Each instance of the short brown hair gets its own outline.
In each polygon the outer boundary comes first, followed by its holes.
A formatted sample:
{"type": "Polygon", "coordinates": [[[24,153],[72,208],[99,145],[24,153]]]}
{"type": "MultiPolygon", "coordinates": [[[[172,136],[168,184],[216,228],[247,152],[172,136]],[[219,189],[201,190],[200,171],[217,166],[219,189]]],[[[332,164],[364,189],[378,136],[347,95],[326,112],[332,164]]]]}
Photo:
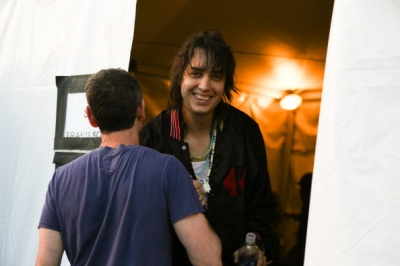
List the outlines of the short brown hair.
{"type": "Polygon", "coordinates": [[[106,134],[111,132],[124,130],[132,127],[136,118],[138,108],[142,99],[142,93],[139,85],[136,79],[128,72],[124,70],[110,68],[112,69],[104,69],[95,74],[92,75],[87,82],[86,87],[86,97],[91,111],[98,125],[101,132],[106,134]]]}

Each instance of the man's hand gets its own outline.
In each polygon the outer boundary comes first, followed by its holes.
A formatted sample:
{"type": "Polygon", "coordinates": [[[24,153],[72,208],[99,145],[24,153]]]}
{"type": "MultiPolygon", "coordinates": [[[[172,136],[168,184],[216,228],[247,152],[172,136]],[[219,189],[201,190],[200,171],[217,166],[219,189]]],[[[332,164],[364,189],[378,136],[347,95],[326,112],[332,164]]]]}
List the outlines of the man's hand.
{"type": "Polygon", "coordinates": [[[193,182],[193,184],[199,196],[199,199],[203,207],[206,203],[205,199],[203,195],[202,188],[202,184],[196,180],[192,180],[193,182]]]}
{"type": "MultiPolygon", "coordinates": [[[[259,250],[257,264],[257,266],[266,266],[267,264],[267,259],[263,251],[261,250],[259,250]]],[[[238,264],[236,263],[238,263],[238,258],[239,250],[237,250],[233,253],[234,263],[238,264]]]]}
{"type": "Polygon", "coordinates": [[[259,250],[257,265],[258,266],[266,266],[267,264],[267,259],[263,251],[261,250],[259,250]]]}
{"type": "Polygon", "coordinates": [[[233,253],[234,263],[237,264],[238,262],[238,256],[239,250],[237,250],[233,253]]]}

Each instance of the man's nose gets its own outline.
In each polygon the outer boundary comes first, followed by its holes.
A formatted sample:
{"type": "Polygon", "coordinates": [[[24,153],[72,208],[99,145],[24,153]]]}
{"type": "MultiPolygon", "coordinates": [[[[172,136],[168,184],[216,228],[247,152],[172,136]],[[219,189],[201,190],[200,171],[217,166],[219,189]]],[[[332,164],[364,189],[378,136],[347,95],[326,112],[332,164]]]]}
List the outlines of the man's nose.
{"type": "Polygon", "coordinates": [[[201,79],[199,84],[199,88],[203,90],[207,90],[211,88],[210,87],[211,79],[209,75],[204,75],[201,79]]]}

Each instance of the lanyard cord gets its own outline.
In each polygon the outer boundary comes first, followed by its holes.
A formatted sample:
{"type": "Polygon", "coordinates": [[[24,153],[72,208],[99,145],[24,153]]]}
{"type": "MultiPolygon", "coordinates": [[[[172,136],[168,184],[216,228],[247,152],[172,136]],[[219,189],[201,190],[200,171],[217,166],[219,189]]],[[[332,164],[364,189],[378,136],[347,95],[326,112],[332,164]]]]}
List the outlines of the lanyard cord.
{"type": "Polygon", "coordinates": [[[211,149],[210,154],[209,167],[206,179],[200,179],[200,178],[196,176],[196,179],[204,185],[206,192],[210,192],[209,179],[213,164],[214,153],[216,140],[217,130],[217,121],[214,121],[214,123],[211,138],[211,149]]]}
{"type": "Polygon", "coordinates": [[[212,143],[212,147],[210,153],[211,153],[210,158],[210,164],[207,176],[207,182],[209,179],[210,175],[213,164],[214,153],[216,140],[217,130],[217,121],[214,121],[213,129],[211,139],[212,143]]]}

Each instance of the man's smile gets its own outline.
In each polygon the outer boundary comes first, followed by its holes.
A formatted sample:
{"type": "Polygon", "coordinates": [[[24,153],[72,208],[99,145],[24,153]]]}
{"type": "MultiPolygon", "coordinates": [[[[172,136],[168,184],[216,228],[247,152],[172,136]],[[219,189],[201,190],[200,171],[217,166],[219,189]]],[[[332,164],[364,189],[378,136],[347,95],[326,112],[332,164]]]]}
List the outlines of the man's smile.
{"type": "Polygon", "coordinates": [[[195,93],[194,92],[194,96],[196,99],[203,100],[208,100],[212,97],[210,96],[205,96],[195,93]]]}

